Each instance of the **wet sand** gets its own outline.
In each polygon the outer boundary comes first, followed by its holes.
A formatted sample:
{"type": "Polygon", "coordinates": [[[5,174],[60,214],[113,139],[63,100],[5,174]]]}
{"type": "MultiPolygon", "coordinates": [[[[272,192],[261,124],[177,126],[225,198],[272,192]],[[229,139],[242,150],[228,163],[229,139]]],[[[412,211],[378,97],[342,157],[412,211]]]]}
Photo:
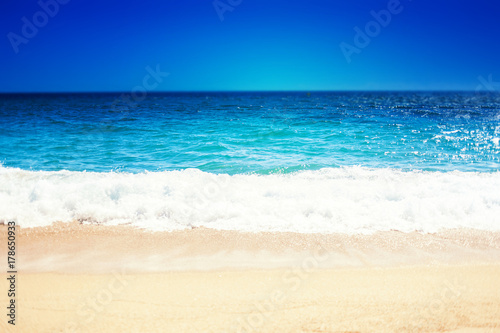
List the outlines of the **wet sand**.
{"type": "MultiPolygon", "coordinates": [[[[404,233],[393,231],[363,236],[275,233],[244,233],[200,228],[175,232],[149,232],[124,226],[112,227],[72,223],[55,225],[46,228],[20,229],[17,233],[17,326],[7,325],[5,313],[0,324],[0,331],[15,332],[500,332],[500,233],[465,230],[455,230],[436,234],[404,233]]],[[[5,292],[0,292],[0,302],[7,305],[8,300],[5,292]]],[[[3,277],[0,287],[3,291],[8,289],[7,280],[3,277]]],[[[1,226],[0,238],[6,239],[5,226],[1,226]]],[[[6,253],[3,245],[0,254],[6,259],[6,253]]]]}

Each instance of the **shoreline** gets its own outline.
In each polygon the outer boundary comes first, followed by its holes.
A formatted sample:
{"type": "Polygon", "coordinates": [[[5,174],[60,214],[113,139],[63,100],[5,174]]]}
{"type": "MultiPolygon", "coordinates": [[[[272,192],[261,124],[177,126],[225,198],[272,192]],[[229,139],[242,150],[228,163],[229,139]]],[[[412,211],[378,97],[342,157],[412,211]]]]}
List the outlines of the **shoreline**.
{"type": "MultiPolygon", "coordinates": [[[[152,232],[126,226],[85,225],[76,223],[57,223],[49,227],[27,229],[19,228],[17,234],[18,262],[17,287],[17,324],[14,328],[3,319],[0,323],[0,331],[13,332],[243,332],[413,332],[500,333],[500,289],[497,284],[500,273],[500,233],[471,230],[450,230],[435,234],[405,233],[392,231],[366,235],[270,233],[246,233],[199,228],[172,232],[152,232]]],[[[7,293],[0,293],[0,304],[7,304],[7,293]]],[[[0,290],[7,290],[6,278],[2,278],[0,290]]],[[[0,226],[0,237],[5,237],[5,227],[0,226]]]]}
{"type": "MultiPolygon", "coordinates": [[[[165,232],[144,230],[129,226],[109,226],[73,223],[56,223],[48,227],[20,228],[17,235],[18,261],[25,272],[104,273],[113,270],[123,270],[129,272],[147,272],[234,269],[265,269],[293,267],[310,257],[321,257],[314,268],[371,267],[390,267],[441,264],[458,265],[463,264],[500,263],[500,232],[493,232],[468,229],[455,229],[433,234],[409,233],[394,231],[379,232],[369,235],[325,234],[312,234],[265,232],[256,233],[198,228],[188,230],[165,232]]],[[[6,226],[0,229],[0,237],[6,238],[6,226]]]]}

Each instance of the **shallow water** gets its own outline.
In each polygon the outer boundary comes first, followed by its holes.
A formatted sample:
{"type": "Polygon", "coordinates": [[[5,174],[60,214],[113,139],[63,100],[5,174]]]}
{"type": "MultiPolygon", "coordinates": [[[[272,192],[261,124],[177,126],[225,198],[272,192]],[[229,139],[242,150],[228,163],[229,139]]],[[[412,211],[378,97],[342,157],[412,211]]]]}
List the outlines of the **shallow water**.
{"type": "Polygon", "coordinates": [[[500,231],[500,107],[500,96],[464,93],[172,93],[150,95],[133,105],[113,94],[45,95],[4,95],[0,97],[0,198],[0,220],[16,220],[23,226],[47,225],[55,221],[80,221],[88,223],[131,224],[152,230],[172,230],[203,226],[218,229],[253,231],[272,231],[369,233],[379,230],[423,231],[428,232],[461,227],[500,231]]]}

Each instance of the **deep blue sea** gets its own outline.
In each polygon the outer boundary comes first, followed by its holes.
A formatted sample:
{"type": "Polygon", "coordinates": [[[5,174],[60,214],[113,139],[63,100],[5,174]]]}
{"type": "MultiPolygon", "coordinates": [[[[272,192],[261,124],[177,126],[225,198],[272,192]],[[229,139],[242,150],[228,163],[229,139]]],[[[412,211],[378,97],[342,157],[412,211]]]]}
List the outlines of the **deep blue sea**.
{"type": "Polygon", "coordinates": [[[16,167],[27,170],[116,171],[133,172],[175,170],[194,168],[207,172],[233,174],[254,172],[263,174],[356,165],[375,168],[386,167],[413,170],[449,171],[454,170],[490,172],[500,170],[500,96],[469,93],[187,93],[151,95],[141,101],[129,100],[113,94],[45,95],[0,96],[0,161],[4,167],[16,167]]]}
{"type": "Polygon", "coordinates": [[[455,93],[323,92],[180,93],[149,94],[144,98],[135,99],[126,94],[34,94],[0,95],[0,220],[15,219],[26,226],[46,225],[56,221],[73,221],[115,224],[131,223],[144,228],[170,230],[196,226],[253,231],[341,232],[369,232],[388,229],[430,231],[458,227],[500,230],[500,94],[455,93]]]}

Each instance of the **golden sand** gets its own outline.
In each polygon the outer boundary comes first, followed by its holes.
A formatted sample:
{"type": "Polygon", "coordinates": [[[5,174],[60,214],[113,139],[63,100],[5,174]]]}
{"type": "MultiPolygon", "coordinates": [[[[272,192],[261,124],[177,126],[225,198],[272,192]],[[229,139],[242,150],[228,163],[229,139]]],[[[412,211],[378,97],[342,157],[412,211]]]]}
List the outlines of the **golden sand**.
{"type": "MultiPolygon", "coordinates": [[[[72,224],[57,224],[52,227],[18,230],[16,326],[8,325],[5,313],[0,323],[0,332],[429,332],[500,332],[500,234],[468,230],[458,230],[429,235],[388,232],[368,236],[326,235],[308,235],[285,233],[245,233],[199,229],[175,232],[148,232],[127,227],[112,227],[72,224]]],[[[0,286],[0,303],[7,304],[7,280],[3,277],[0,286]]],[[[0,239],[6,239],[5,228],[1,228],[0,239]]]]}

